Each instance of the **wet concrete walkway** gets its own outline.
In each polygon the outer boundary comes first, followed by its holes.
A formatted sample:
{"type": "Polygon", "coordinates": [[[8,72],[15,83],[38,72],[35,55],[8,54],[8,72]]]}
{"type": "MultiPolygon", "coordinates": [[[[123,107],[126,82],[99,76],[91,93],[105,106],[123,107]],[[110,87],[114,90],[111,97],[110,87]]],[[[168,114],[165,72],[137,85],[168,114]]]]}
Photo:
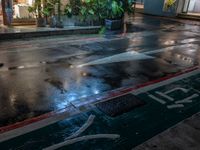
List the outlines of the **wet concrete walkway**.
{"type": "MultiPolygon", "coordinates": [[[[127,34],[118,34],[70,36],[60,36],[0,42],[0,121],[1,133],[8,129],[7,126],[51,112],[71,108],[65,117],[70,117],[76,112],[80,113],[85,110],[84,106],[91,103],[94,103],[104,98],[108,93],[122,89],[131,88],[135,88],[153,81],[158,81],[167,77],[172,76],[199,66],[200,55],[199,40],[200,26],[181,23],[174,20],[170,20],[145,16],[136,16],[131,24],[128,25],[127,34]]],[[[139,99],[145,99],[145,95],[138,95],[139,99]]],[[[187,85],[189,83],[184,81],[183,86],[187,85]]],[[[200,91],[200,86],[195,88],[200,91]]],[[[115,95],[112,92],[111,97],[115,95]]],[[[158,100],[158,98],[153,98],[154,100],[158,100]]],[[[135,144],[129,146],[132,148],[135,144]]],[[[144,140],[139,140],[138,143],[144,140]]]]}

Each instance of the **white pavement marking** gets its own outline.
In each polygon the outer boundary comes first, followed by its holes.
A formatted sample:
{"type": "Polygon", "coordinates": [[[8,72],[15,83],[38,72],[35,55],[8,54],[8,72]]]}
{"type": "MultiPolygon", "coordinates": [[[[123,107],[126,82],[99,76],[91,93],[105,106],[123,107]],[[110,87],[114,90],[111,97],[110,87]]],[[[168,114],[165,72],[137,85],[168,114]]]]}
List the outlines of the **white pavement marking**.
{"type": "Polygon", "coordinates": [[[200,41],[200,39],[196,38],[190,38],[188,39],[183,40],[179,43],[188,44],[186,43],[196,42],[200,41]]]}
{"type": "Polygon", "coordinates": [[[175,50],[185,48],[198,49],[199,45],[195,44],[185,44],[181,45],[171,46],[168,47],[155,50],[149,51],[138,52],[134,51],[130,51],[118,54],[103,58],[96,60],[83,64],[77,66],[77,67],[81,67],[91,65],[95,65],[104,64],[120,62],[127,61],[138,60],[151,59],[155,59],[155,57],[149,55],[158,53],[162,52],[175,50]]]}
{"type": "Polygon", "coordinates": [[[127,52],[114,55],[100,59],[93,61],[83,64],[77,66],[77,67],[81,67],[91,65],[104,64],[118,62],[128,61],[135,60],[153,59],[154,59],[154,57],[145,55],[141,53],[139,53],[135,51],[130,51],[132,52],[127,52]]]}
{"type": "Polygon", "coordinates": [[[184,45],[180,45],[170,46],[168,47],[155,50],[144,52],[142,53],[147,55],[154,54],[166,51],[170,51],[179,49],[184,48],[198,49],[199,47],[199,45],[195,44],[182,44],[184,45]]]}
{"type": "Polygon", "coordinates": [[[183,108],[185,106],[182,104],[175,104],[171,105],[168,105],[167,108],[170,109],[179,108],[183,108]]]}
{"type": "Polygon", "coordinates": [[[80,129],[70,136],[65,139],[66,140],[74,138],[78,136],[86,130],[93,122],[95,118],[95,116],[94,115],[90,115],[88,119],[85,123],[80,129]]]}
{"type": "Polygon", "coordinates": [[[94,135],[88,135],[76,138],[69,140],[63,141],[65,142],[59,143],[54,145],[43,149],[44,150],[54,150],[60,148],[64,146],[70,145],[78,142],[83,141],[95,139],[100,139],[104,138],[109,139],[113,139],[113,140],[121,137],[119,136],[121,135],[115,134],[98,134],[94,135]]]}
{"type": "Polygon", "coordinates": [[[176,101],[176,104],[185,103],[192,103],[192,99],[195,98],[199,97],[199,95],[197,94],[193,94],[193,95],[186,98],[182,100],[176,101]]]}
{"type": "Polygon", "coordinates": [[[148,95],[150,98],[164,105],[165,104],[167,103],[165,101],[154,96],[150,94],[151,95],[148,95]]]}
{"type": "Polygon", "coordinates": [[[25,134],[39,129],[49,125],[57,122],[64,119],[68,118],[70,116],[80,113],[80,111],[76,110],[72,105],[71,107],[67,107],[64,112],[64,110],[63,110],[58,114],[53,115],[53,116],[42,120],[28,125],[11,130],[4,133],[0,134],[0,142],[3,142],[8,140],[19,136],[25,134]]]}
{"type": "Polygon", "coordinates": [[[167,95],[157,91],[155,93],[171,101],[175,101],[173,100],[175,99],[167,95]]]}
{"type": "Polygon", "coordinates": [[[200,69],[199,69],[192,71],[175,77],[173,77],[171,78],[157,83],[153,84],[137,89],[132,92],[131,93],[135,95],[140,95],[138,94],[144,93],[146,92],[157,88],[171,83],[181,80],[185,78],[189,78],[188,77],[196,75],[200,73],[200,69]]]}
{"type": "Polygon", "coordinates": [[[188,93],[190,91],[187,89],[179,87],[175,87],[177,88],[174,88],[170,90],[165,92],[164,94],[168,94],[173,92],[179,90],[185,93],[188,93]]]}

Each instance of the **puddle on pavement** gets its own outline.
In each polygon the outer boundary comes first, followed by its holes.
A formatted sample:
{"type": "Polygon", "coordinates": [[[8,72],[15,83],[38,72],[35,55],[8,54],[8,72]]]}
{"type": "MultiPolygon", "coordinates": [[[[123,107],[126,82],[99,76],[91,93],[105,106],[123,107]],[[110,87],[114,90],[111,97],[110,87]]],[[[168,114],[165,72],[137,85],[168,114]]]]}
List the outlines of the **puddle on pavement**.
{"type": "Polygon", "coordinates": [[[45,79],[44,81],[49,83],[49,84],[53,86],[62,92],[60,93],[63,94],[68,91],[64,89],[66,88],[63,87],[63,83],[60,81],[56,79],[52,79],[48,78],[49,79],[45,79]]]}

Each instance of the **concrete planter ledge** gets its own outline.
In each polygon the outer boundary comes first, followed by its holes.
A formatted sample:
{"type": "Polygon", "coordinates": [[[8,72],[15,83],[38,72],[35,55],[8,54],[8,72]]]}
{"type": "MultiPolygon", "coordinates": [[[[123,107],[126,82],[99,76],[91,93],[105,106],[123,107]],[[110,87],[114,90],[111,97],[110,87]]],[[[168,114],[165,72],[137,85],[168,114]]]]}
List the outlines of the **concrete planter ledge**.
{"type": "Polygon", "coordinates": [[[28,38],[37,37],[49,36],[60,35],[68,35],[73,34],[71,35],[78,34],[97,34],[101,27],[99,26],[90,26],[78,27],[78,26],[59,28],[50,28],[46,27],[40,28],[33,26],[21,26],[19,27],[0,27],[0,40],[3,41],[3,40],[16,39],[28,38]]]}

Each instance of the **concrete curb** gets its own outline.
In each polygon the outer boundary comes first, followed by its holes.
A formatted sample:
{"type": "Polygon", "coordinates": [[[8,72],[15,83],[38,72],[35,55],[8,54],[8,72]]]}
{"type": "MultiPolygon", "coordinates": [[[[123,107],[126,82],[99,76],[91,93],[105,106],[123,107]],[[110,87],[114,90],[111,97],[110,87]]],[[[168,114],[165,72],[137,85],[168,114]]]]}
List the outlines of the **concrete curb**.
{"type": "Polygon", "coordinates": [[[66,35],[83,34],[97,34],[99,31],[101,27],[100,26],[96,26],[94,27],[86,27],[82,28],[66,29],[59,29],[43,31],[34,31],[36,32],[32,31],[28,32],[10,33],[0,33],[0,41],[4,41],[14,39],[30,38],[37,37],[51,36],[60,35],[66,35]]]}

